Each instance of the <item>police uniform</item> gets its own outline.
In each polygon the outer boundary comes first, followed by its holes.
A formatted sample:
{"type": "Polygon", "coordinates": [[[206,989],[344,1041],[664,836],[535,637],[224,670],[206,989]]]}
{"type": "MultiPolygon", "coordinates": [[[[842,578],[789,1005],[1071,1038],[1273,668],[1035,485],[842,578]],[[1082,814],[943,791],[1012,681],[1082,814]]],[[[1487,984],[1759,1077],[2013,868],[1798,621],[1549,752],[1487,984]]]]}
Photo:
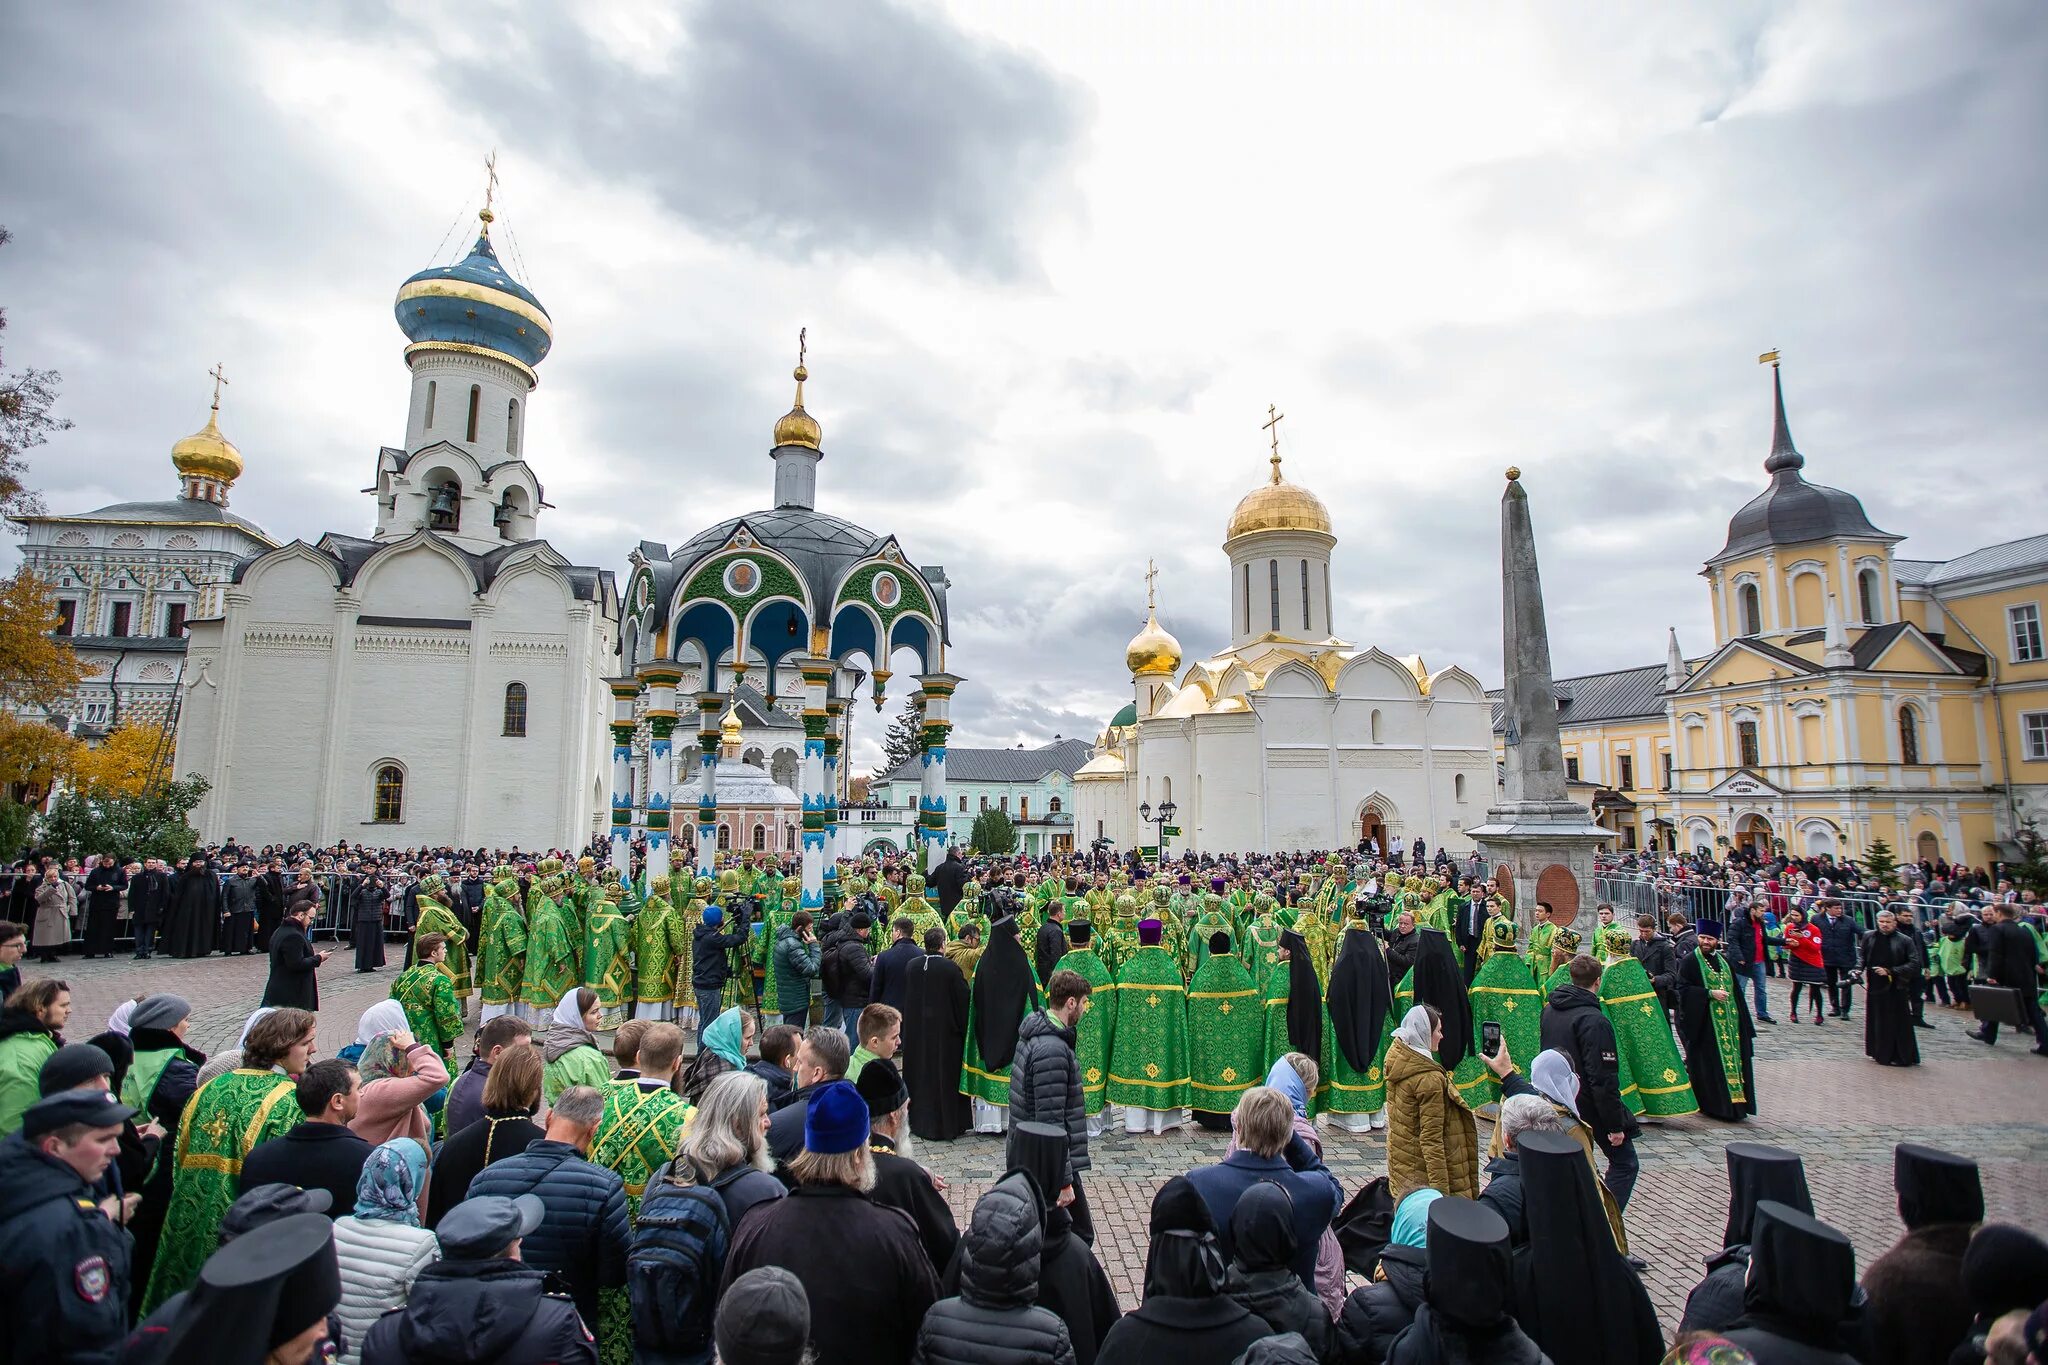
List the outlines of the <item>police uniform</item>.
{"type": "Polygon", "coordinates": [[[38,1150],[41,1137],[73,1124],[116,1129],[136,1112],[108,1092],[73,1090],[41,1100],[26,1111],[23,1128],[0,1143],[0,1320],[13,1337],[13,1361],[91,1359],[96,1351],[111,1359],[127,1332],[131,1279],[132,1240],[128,1232],[108,1218],[92,1197],[91,1187],[68,1165],[38,1150]]]}

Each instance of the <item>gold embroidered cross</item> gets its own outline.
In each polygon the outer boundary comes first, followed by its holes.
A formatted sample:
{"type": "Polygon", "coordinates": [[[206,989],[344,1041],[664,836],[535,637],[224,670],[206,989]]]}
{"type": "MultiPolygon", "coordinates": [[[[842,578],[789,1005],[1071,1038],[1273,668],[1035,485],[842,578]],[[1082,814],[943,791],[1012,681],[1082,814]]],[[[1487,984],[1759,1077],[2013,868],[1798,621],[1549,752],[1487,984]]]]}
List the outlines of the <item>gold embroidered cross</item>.
{"type": "Polygon", "coordinates": [[[1144,1069],[1148,1078],[1156,1079],[1159,1073],[1159,1066],[1155,1063],[1147,1063],[1144,1069]]]}
{"type": "Polygon", "coordinates": [[[1159,998],[1155,992],[1154,994],[1148,994],[1147,1001],[1148,1007],[1156,1007],[1159,1003],[1159,998]]]}
{"type": "Polygon", "coordinates": [[[1220,1012],[1226,1015],[1232,1011],[1232,1005],[1227,1001],[1220,1005],[1220,1012]]]}

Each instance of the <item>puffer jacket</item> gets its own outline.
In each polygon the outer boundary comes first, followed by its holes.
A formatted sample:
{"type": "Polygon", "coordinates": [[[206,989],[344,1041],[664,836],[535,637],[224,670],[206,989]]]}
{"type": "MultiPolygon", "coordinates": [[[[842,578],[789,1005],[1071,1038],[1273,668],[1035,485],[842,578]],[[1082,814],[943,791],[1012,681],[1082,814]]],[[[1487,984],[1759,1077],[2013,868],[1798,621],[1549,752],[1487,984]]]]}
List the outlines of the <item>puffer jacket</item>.
{"type": "Polygon", "coordinates": [[[623,1180],[616,1171],[591,1163],[567,1143],[546,1139],[530,1144],[525,1151],[487,1166],[471,1183],[468,1196],[499,1195],[511,1198],[533,1192],[546,1205],[543,1221],[521,1241],[523,1263],[564,1276],[585,1323],[598,1322],[598,1289],[624,1285],[630,1228],[623,1180]]]}
{"type": "Polygon", "coordinates": [[[1435,1188],[1443,1195],[1476,1198],[1479,1193],[1476,1121],[1441,1064],[1429,1055],[1419,1053],[1397,1040],[1387,1050],[1388,1175],[1396,1202],[1420,1188],[1435,1188]]]}
{"type": "Polygon", "coordinates": [[[935,1303],[920,1323],[911,1359],[919,1365],[1074,1365],[1075,1358],[1066,1323],[1050,1310],[1036,1306],[1043,1217],[1039,1198],[1022,1172],[1009,1174],[980,1199],[960,1244],[960,1295],[935,1303]]]}
{"type": "Polygon", "coordinates": [[[773,954],[773,965],[778,996],[784,1002],[808,1000],[811,992],[811,981],[820,971],[821,949],[817,942],[805,944],[789,924],[778,928],[773,954]]]}
{"type": "Polygon", "coordinates": [[[515,1261],[496,1259],[479,1262],[437,1262],[421,1272],[405,1311],[388,1316],[373,1328],[363,1344],[363,1365],[596,1365],[597,1351],[567,1295],[552,1292],[548,1275],[515,1261]]]}
{"type": "Polygon", "coordinates": [[[1072,1171],[1089,1170],[1086,1110],[1075,1049],[1076,1031],[1058,1023],[1043,1010],[1027,1015],[1019,1027],[1017,1047],[1010,1068],[1010,1122],[1036,1122],[1062,1128],[1068,1135],[1072,1171]]]}
{"type": "Polygon", "coordinates": [[[1424,1249],[1390,1245],[1382,1251],[1378,1279],[1351,1293],[1336,1324],[1332,1365],[1384,1365],[1395,1339],[1409,1326],[1424,1298],[1427,1259],[1424,1249]]]}
{"type": "Polygon", "coordinates": [[[334,1220],[333,1233],[342,1291],[336,1313],[350,1348],[339,1359],[352,1365],[361,1359],[361,1347],[371,1328],[385,1313],[406,1305],[415,1279],[426,1266],[439,1258],[438,1245],[433,1233],[421,1228],[383,1220],[366,1220],[350,1215],[334,1220]]]}

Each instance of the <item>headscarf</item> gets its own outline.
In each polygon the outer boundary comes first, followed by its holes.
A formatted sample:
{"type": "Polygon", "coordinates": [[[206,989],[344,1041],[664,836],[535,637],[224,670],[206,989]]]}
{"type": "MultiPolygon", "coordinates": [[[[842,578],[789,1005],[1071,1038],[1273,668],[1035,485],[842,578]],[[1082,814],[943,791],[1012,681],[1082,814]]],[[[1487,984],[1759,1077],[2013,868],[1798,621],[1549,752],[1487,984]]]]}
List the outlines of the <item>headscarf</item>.
{"type": "Polygon", "coordinates": [[[427,1167],[427,1154],[421,1144],[412,1138],[402,1137],[392,1139],[373,1149],[366,1158],[358,1182],[354,1214],[359,1220],[391,1222],[414,1227],[419,1227],[418,1199],[427,1167]]]}
{"type": "Polygon", "coordinates": [[[1407,1013],[1393,1035],[1394,1040],[1401,1042],[1418,1054],[1425,1057],[1433,1056],[1431,1038],[1433,1031],[1428,1011],[1423,1005],[1414,1005],[1407,1013]]]}
{"type": "Polygon", "coordinates": [[[355,1043],[366,1047],[380,1035],[408,1029],[409,1021],[401,1003],[394,999],[386,999],[375,1004],[362,1012],[355,1037],[355,1043]]]}
{"type": "Polygon", "coordinates": [[[1578,1107],[1579,1079],[1565,1055],[1553,1049],[1540,1052],[1531,1064],[1530,1079],[1535,1088],[1552,1102],[1570,1110],[1575,1117],[1582,1117],[1578,1107]]]}
{"type": "Polygon", "coordinates": [[[246,1046],[248,1037],[255,1024],[270,1013],[274,1012],[276,1007],[263,1006],[259,1008],[249,1015],[238,1037],[236,1046],[238,1050],[246,1046]]]}
{"type": "Polygon", "coordinates": [[[129,1019],[138,1002],[132,998],[124,1001],[114,1009],[108,1020],[107,1031],[127,1038],[130,1032],[129,1019]]]}
{"type": "Polygon", "coordinates": [[[1422,1250],[1426,1245],[1428,1206],[1442,1196],[1440,1191],[1426,1187],[1411,1192],[1397,1204],[1390,1232],[1390,1244],[1422,1250]]]}
{"type": "Polygon", "coordinates": [[[717,1055],[737,1070],[744,1070],[747,1065],[743,1049],[744,1027],[744,1015],[742,1010],[732,1009],[721,1012],[704,1031],[702,1037],[702,1046],[717,1055]]]}
{"type": "Polygon", "coordinates": [[[361,1084],[365,1087],[374,1082],[390,1078],[396,1074],[395,1061],[398,1053],[391,1033],[380,1033],[365,1045],[357,1064],[361,1084]]]}
{"type": "Polygon", "coordinates": [[[579,986],[572,988],[564,994],[553,1011],[552,1024],[566,1026],[573,1029],[586,1031],[582,1010],[578,1004],[578,998],[583,988],[579,986]]]}
{"type": "Polygon", "coordinates": [[[1258,1181],[1242,1194],[1233,1209],[1230,1221],[1233,1264],[1248,1273],[1286,1269],[1292,1264],[1298,1249],[1298,1238],[1295,1232],[1292,1197],[1284,1187],[1272,1181],[1258,1181]]]}
{"type": "Polygon", "coordinates": [[[544,1061],[551,1063],[558,1060],[577,1047],[584,1046],[596,1048],[596,1040],[585,1026],[576,1002],[582,987],[577,987],[569,990],[558,1004],[552,1016],[552,1026],[548,1033],[543,1051],[544,1061]]]}
{"type": "Polygon", "coordinates": [[[1308,1119],[1308,1097],[1303,1079],[1283,1056],[1274,1062],[1267,1075],[1265,1084],[1283,1094],[1288,1100],[1298,1118],[1308,1119]]]}

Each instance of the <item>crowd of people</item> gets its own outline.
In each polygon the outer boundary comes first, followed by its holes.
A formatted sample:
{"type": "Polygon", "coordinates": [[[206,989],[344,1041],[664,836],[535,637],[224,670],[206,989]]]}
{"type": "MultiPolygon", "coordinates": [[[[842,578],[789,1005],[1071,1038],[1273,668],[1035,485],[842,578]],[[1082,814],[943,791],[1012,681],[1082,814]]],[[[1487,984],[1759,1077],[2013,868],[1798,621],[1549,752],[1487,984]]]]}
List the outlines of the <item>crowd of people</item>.
{"type": "MultiPolygon", "coordinates": [[[[1760,1110],[1752,1043],[1767,1010],[1769,900],[1726,896],[1724,914],[1669,927],[1601,905],[1584,925],[1537,902],[1529,929],[1485,870],[1409,851],[1150,863],[1104,858],[942,861],[927,879],[904,863],[843,861],[820,910],[778,859],[741,853],[714,876],[607,868],[593,855],[493,863],[472,905],[464,856],[359,859],[348,894],[377,909],[351,928],[358,971],[383,971],[386,932],[407,927],[402,966],[335,1058],[317,1055],[318,897],[287,897],[266,932],[270,981],[234,1048],[210,1059],[185,1040],[191,1005],[161,992],[130,1001],[90,1043],[66,1043],[70,993],[53,977],[18,983],[0,1015],[0,1284],[7,1296],[7,1360],[410,1361],[1053,1362],[1403,1362],[1906,1361],[1993,1360],[2048,1295],[2048,1246],[2021,1229],[1988,1224],[1972,1162],[1902,1146],[1897,1175],[1906,1237],[1858,1280],[1848,1239],[1816,1218],[1797,1155],[1745,1142],[1729,1145],[1730,1217],[1674,1344],[1661,1331],[1627,1238],[1642,1121],[1698,1112],[1733,1124],[1760,1110]],[[1141,1138],[1194,1124],[1229,1136],[1222,1159],[1167,1182],[1151,1206],[1142,1302],[1122,1313],[1097,1255],[1091,1146],[1114,1126],[1141,1138]],[[1001,1134],[1005,1169],[961,1227],[915,1147],[1001,1134]],[[1348,1195],[1322,1156],[1328,1132],[1384,1133],[1385,1175],[1348,1195]]],[[[1880,1063],[1907,1060],[1930,958],[1918,931],[1886,913],[1853,938],[1855,972],[1805,981],[1843,1019],[1861,978],[1868,1048],[1880,1063]]],[[[2039,928],[2016,899],[1969,929],[1964,976],[2019,977],[2039,1021],[2039,928]]],[[[0,925],[0,965],[25,935],[0,925]]],[[[1821,929],[1841,906],[1816,894],[1821,929]]]]}

